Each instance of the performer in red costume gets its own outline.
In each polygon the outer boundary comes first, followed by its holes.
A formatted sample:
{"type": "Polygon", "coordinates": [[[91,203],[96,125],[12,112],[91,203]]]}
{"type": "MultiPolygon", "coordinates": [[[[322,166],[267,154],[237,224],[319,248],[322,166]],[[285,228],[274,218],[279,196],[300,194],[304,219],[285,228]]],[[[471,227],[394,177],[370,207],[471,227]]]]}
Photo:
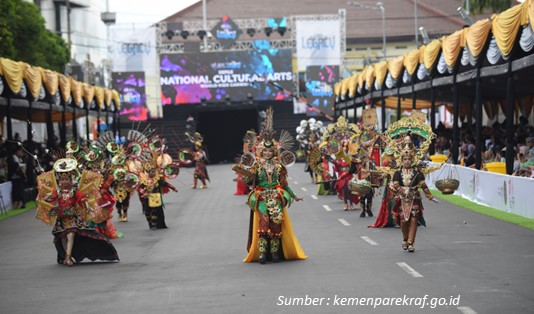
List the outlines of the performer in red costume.
{"type": "Polygon", "coordinates": [[[57,253],[57,262],[68,266],[72,266],[86,258],[93,260],[104,260],[115,261],[119,260],[116,250],[106,237],[87,224],[91,221],[96,222],[102,222],[104,217],[99,206],[95,202],[99,196],[98,187],[102,178],[98,173],[85,170],[80,178],[77,168],[77,160],[70,158],[63,158],[56,161],[52,171],[46,172],[38,176],[38,189],[36,218],[48,224],[54,224],[52,232],[57,253]],[[87,195],[80,191],[85,190],[87,195]]]}

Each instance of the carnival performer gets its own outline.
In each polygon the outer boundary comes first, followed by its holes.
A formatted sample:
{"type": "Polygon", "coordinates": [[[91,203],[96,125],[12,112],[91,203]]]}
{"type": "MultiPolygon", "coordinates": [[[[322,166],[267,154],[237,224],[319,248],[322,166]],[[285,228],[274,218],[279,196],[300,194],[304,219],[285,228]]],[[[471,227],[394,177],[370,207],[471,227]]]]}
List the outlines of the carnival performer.
{"type": "Polygon", "coordinates": [[[204,148],[202,135],[198,131],[191,135],[189,132],[184,133],[194,147],[193,160],[195,164],[194,179],[193,186],[192,184],[191,188],[196,190],[199,178],[202,183],[199,189],[203,189],[207,188],[206,180],[210,181],[207,170],[206,165],[208,159],[206,151],[204,148]]]}
{"type": "Polygon", "coordinates": [[[106,236],[111,239],[122,238],[123,234],[117,230],[113,222],[113,211],[116,201],[110,189],[114,179],[112,172],[112,167],[105,167],[105,151],[100,147],[104,147],[107,145],[111,150],[111,146],[115,147],[118,145],[112,142],[107,142],[112,145],[102,144],[108,140],[112,141],[112,132],[106,132],[98,141],[90,145],[85,151],[84,157],[85,161],[84,163],[86,168],[102,175],[102,179],[100,187],[100,196],[98,203],[105,217],[104,221],[98,223],[94,222],[89,222],[90,225],[106,236]]]}
{"type": "Polygon", "coordinates": [[[395,158],[399,160],[399,167],[394,171],[392,181],[392,189],[395,196],[398,200],[396,205],[399,207],[400,219],[400,224],[403,238],[402,245],[402,249],[411,252],[415,251],[414,244],[418,225],[421,220],[424,224],[423,216],[424,208],[419,190],[421,189],[427,198],[436,203],[440,202],[433,197],[425,182],[425,174],[440,168],[439,167],[429,166],[422,161],[435,135],[429,126],[425,124],[424,118],[420,118],[419,115],[412,113],[412,117],[406,117],[390,125],[384,133],[383,137],[388,147],[394,151],[395,158]],[[420,136],[419,147],[416,147],[411,136],[420,136]],[[393,137],[403,136],[399,141],[393,137]]]}
{"type": "Polygon", "coordinates": [[[358,196],[352,194],[349,188],[349,182],[357,171],[356,165],[354,163],[348,162],[345,158],[342,158],[334,160],[334,169],[337,174],[337,180],[335,183],[334,187],[340,199],[343,200],[344,206],[343,208],[345,212],[349,210],[354,211],[354,205],[358,203],[360,199],[358,196]]]}
{"type": "Polygon", "coordinates": [[[162,139],[155,137],[149,140],[150,154],[146,155],[146,159],[143,163],[144,171],[140,173],[138,191],[144,214],[151,230],[162,229],[167,228],[164,211],[163,195],[170,191],[179,192],[173,185],[166,181],[167,168],[168,170],[172,165],[176,171],[174,175],[178,175],[177,171],[178,167],[172,162],[172,158],[164,152],[165,148],[162,139]]]}
{"type": "Polygon", "coordinates": [[[255,156],[247,153],[242,167],[234,167],[235,170],[243,172],[247,178],[247,183],[251,185],[252,189],[247,202],[251,210],[251,218],[249,226],[249,235],[247,247],[248,253],[243,262],[252,262],[257,261],[261,264],[265,264],[269,258],[274,263],[279,262],[281,257],[286,260],[303,259],[307,258],[294,234],[290,219],[286,209],[293,201],[300,201],[304,199],[296,195],[288,185],[286,165],[294,164],[295,156],[289,151],[293,144],[293,140],[289,133],[282,131],[280,140],[276,141],[274,137],[273,122],[272,118],[273,114],[272,108],[269,108],[256,145],[255,156]]]}
{"type": "Polygon", "coordinates": [[[105,218],[96,201],[100,196],[98,187],[103,177],[99,174],[85,169],[80,177],[77,168],[78,164],[75,158],[62,158],[55,162],[52,170],[39,175],[37,179],[38,183],[37,210],[35,217],[48,224],[54,225],[52,232],[57,253],[57,262],[70,267],[86,258],[92,261],[97,260],[118,261],[119,257],[114,247],[105,236],[89,226],[87,222],[102,222],[105,218]]]}
{"type": "MultiPolygon", "coordinates": [[[[393,173],[386,173],[385,176],[382,200],[379,213],[378,213],[376,221],[373,225],[367,226],[370,228],[378,228],[391,227],[400,228],[398,208],[400,207],[396,205],[396,200],[393,194],[392,185],[392,177],[393,173]]],[[[393,159],[393,153],[390,149],[386,149],[383,154],[381,160],[382,166],[387,167],[391,169],[396,169],[396,164],[395,159],[393,159]]]]}

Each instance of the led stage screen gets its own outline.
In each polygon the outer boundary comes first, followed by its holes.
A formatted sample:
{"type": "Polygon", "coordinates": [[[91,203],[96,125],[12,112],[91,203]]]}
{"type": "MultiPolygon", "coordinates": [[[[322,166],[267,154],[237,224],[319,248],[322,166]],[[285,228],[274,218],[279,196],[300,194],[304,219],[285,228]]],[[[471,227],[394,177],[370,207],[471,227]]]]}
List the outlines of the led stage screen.
{"type": "Polygon", "coordinates": [[[232,101],[245,101],[251,97],[255,100],[276,100],[285,101],[290,100],[290,96],[267,82],[276,82],[284,89],[293,90],[292,55],[289,49],[259,49],[251,51],[238,51],[185,54],[161,54],[160,59],[161,100],[163,105],[175,104],[200,103],[204,99],[208,102],[224,102],[228,98],[232,101]]]}
{"type": "Polygon", "coordinates": [[[147,98],[145,88],[146,83],[145,80],[145,72],[113,72],[112,74],[113,88],[119,92],[121,104],[120,115],[127,116],[128,119],[132,121],[144,121],[148,119],[147,98]]]}
{"type": "Polygon", "coordinates": [[[335,65],[329,66],[308,66],[306,69],[306,96],[308,104],[318,109],[326,114],[333,115],[334,95],[334,84],[339,81],[339,66],[335,65]]]}

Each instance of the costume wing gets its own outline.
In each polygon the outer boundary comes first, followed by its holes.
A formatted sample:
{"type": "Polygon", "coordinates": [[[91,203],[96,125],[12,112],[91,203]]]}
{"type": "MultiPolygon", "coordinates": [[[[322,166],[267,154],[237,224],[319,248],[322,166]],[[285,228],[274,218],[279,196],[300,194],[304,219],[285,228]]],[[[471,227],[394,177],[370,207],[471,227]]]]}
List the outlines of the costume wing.
{"type": "Polygon", "coordinates": [[[37,182],[38,194],[36,199],[37,203],[36,218],[42,221],[47,224],[53,225],[57,217],[51,210],[56,207],[56,203],[47,198],[51,196],[53,191],[57,189],[57,183],[55,178],[54,171],[49,171],[39,175],[37,178],[37,182]]]}

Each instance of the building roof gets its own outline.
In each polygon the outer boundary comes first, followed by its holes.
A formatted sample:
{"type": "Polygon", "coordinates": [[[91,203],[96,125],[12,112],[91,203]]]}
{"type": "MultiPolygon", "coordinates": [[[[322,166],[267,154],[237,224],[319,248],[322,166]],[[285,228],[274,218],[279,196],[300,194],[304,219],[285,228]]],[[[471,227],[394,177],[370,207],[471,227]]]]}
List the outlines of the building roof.
{"type": "MultiPolygon", "coordinates": [[[[339,9],[346,9],[346,37],[348,43],[367,42],[375,41],[383,36],[381,12],[375,1],[363,0],[355,1],[359,6],[348,4],[348,0],[271,0],[267,1],[259,0],[206,0],[207,20],[218,19],[226,15],[233,19],[276,18],[297,15],[310,15],[337,14],[339,9]]],[[[388,41],[399,41],[411,38],[415,41],[415,28],[414,13],[415,3],[417,3],[418,27],[424,26],[431,39],[449,34],[463,27],[464,23],[456,10],[461,5],[461,1],[441,0],[382,0],[385,14],[386,34],[388,41]]],[[[199,2],[162,20],[162,22],[177,22],[202,20],[202,1],[199,2]]],[[[473,16],[474,21],[488,16],[487,14],[483,16],[473,16]]]]}

